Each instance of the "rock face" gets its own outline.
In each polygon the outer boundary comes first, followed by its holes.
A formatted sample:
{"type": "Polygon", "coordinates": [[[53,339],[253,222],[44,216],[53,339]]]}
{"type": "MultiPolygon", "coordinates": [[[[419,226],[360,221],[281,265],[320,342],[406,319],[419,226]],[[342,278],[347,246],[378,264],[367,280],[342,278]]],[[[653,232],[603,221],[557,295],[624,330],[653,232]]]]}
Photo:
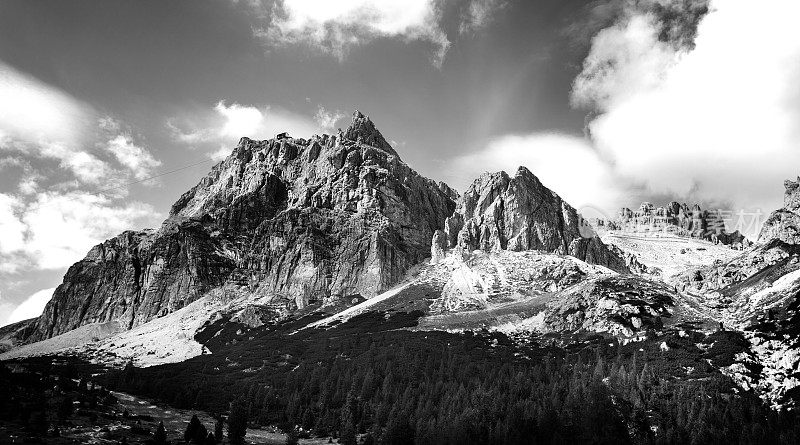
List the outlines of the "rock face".
{"type": "Polygon", "coordinates": [[[663,207],[656,207],[648,202],[642,203],[637,211],[633,211],[628,208],[621,208],[616,221],[612,221],[605,224],[607,228],[614,230],[622,230],[630,232],[667,232],[733,246],[740,248],[747,248],[751,243],[738,231],[727,233],[723,216],[719,211],[710,211],[701,209],[697,204],[690,206],[673,201],[663,207]]]}
{"type": "Polygon", "coordinates": [[[797,181],[787,180],[784,183],[785,188],[784,199],[784,208],[773,211],[764,224],[758,238],[758,243],[766,243],[773,239],[777,239],[789,244],[800,244],[800,176],[797,181]]]}
{"type": "Polygon", "coordinates": [[[604,332],[617,336],[630,336],[648,329],[662,329],[664,318],[671,316],[670,309],[675,303],[676,294],[673,288],[661,282],[634,276],[609,276],[585,281],[560,293],[547,303],[544,318],[545,332],[572,333],[582,332],[597,333],[604,332]]]}
{"type": "Polygon", "coordinates": [[[216,165],[200,183],[178,199],[162,227],[156,231],[126,232],[93,248],[85,258],[71,267],[39,320],[29,341],[47,338],[89,323],[117,321],[130,328],[185,306],[215,287],[245,287],[255,297],[270,297],[274,302],[300,308],[313,302],[324,303],[354,294],[373,296],[396,284],[411,266],[429,256],[431,238],[455,208],[454,191],[421,176],[403,162],[368,117],[356,111],[347,130],[336,135],[315,136],[308,140],[285,137],[257,142],[244,137],[226,160],[216,165]]]}
{"type": "Polygon", "coordinates": [[[457,247],[470,251],[475,250],[493,251],[504,250],[520,251],[527,250],[537,250],[554,253],[571,255],[592,264],[602,265],[618,271],[628,271],[624,260],[605,245],[582,219],[575,209],[546,187],[526,168],[520,167],[514,176],[510,177],[506,172],[487,173],[475,180],[461,198],[456,212],[446,220],[444,229],[450,248],[457,247]]]}

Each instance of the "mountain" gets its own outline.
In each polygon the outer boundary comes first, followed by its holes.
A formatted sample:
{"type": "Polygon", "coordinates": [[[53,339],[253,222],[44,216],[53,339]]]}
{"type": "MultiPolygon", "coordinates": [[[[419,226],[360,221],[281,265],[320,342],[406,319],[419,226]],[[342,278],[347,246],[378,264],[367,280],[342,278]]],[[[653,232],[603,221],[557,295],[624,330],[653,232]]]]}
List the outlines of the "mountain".
{"type": "Polygon", "coordinates": [[[773,239],[778,239],[789,244],[800,244],[800,176],[797,181],[787,180],[784,183],[785,190],[784,197],[784,206],[772,212],[763,225],[758,237],[759,243],[766,243],[773,239]]]}
{"type": "Polygon", "coordinates": [[[243,137],[230,155],[173,205],[168,218],[159,229],[124,233],[92,248],[84,259],[71,266],[27,340],[41,340],[93,323],[117,323],[121,329],[130,329],[180,309],[214,289],[225,288],[225,292],[271,297],[271,304],[290,310],[316,303],[327,303],[351,295],[370,297],[383,292],[401,280],[405,273],[429,254],[430,238],[455,208],[452,189],[423,177],[403,163],[369,118],[356,111],[348,128],[336,135],[315,136],[308,140],[282,136],[259,142],[243,137]]]}
{"type": "Polygon", "coordinates": [[[731,246],[738,249],[746,248],[751,244],[738,230],[731,233],[727,231],[723,212],[718,210],[703,210],[697,203],[691,206],[673,201],[662,207],[656,207],[648,202],[643,202],[635,212],[628,208],[622,208],[615,219],[601,222],[605,229],[621,231],[632,233],[667,233],[704,240],[731,246]]]}
{"type": "Polygon", "coordinates": [[[473,182],[461,198],[456,212],[445,221],[446,247],[459,247],[463,249],[488,251],[507,250],[517,251],[536,250],[571,255],[588,263],[602,265],[618,271],[628,271],[625,261],[616,253],[611,251],[586,224],[574,208],[565,202],[555,193],[547,188],[525,167],[520,167],[512,178],[505,172],[485,173],[473,182]]]}
{"type": "MultiPolygon", "coordinates": [[[[131,362],[138,366],[186,363],[188,376],[204,356],[222,354],[224,360],[235,343],[243,361],[262,363],[260,343],[296,345],[300,337],[309,341],[393,332],[392,338],[419,341],[432,332],[511,341],[522,358],[535,354],[567,354],[587,348],[631,345],[633,368],[640,350],[663,358],[661,378],[690,382],[697,374],[718,379],[726,391],[747,391],[776,407],[792,407],[800,396],[800,336],[797,299],[800,292],[800,252],[793,240],[799,199],[797,182],[787,181],[785,207],[773,213],[755,246],[722,229],[710,238],[705,235],[720,215],[673,203],[662,209],[645,204],[636,212],[622,212],[627,226],[601,225],[597,234],[578,212],[522,166],[512,175],[505,172],[484,173],[460,195],[448,186],[422,177],[403,162],[369,118],[356,111],[346,131],[304,139],[281,134],[264,142],[242,138],[229,157],[175,202],[166,221],[158,229],[123,233],[93,248],[86,257],[71,267],[40,318],[1,330],[2,360],[42,354],[68,354],[116,365],[131,362]],[[628,234],[624,228],[646,226],[665,230],[628,234]]],[[[232,362],[225,374],[239,376],[265,371],[255,365],[240,369],[232,362]]]]}
{"type": "MultiPolygon", "coordinates": [[[[177,200],[159,229],[125,232],[92,248],[85,258],[71,267],[40,317],[0,328],[0,358],[15,370],[0,365],[0,380],[34,383],[49,392],[53,381],[35,377],[77,363],[105,388],[149,398],[171,407],[222,413],[237,399],[250,408],[250,424],[273,430],[277,425],[296,425],[324,440],[347,429],[384,443],[690,443],[737,441],[744,443],[796,443],[800,430],[796,409],[800,396],[800,251],[796,236],[800,202],[800,182],[786,181],[785,207],[772,213],[755,245],[723,228],[720,214],[674,203],[660,209],[648,204],[593,229],[576,210],[522,166],[515,173],[484,173],[460,195],[445,184],[426,179],[405,164],[368,117],[356,111],[347,130],[302,140],[283,133],[264,142],[242,138],[229,157],[177,200]]],[[[5,411],[29,395],[26,388],[16,388],[5,411]]]]}
{"type": "Polygon", "coordinates": [[[712,318],[729,327],[743,333],[749,344],[748,351],[737,356],[737,363],[732,366],[731,374],[745,388],[756,388],[775,406],[795,406],[800,396],[800,247],[797,236],[797,216],[800,200],[798,182],[787,180],[785,186],[784,207],[773,212],[765,222],[756,244],[728,261],[719,261],[704,267],[688,269],[676,277],[674,283],[681,292],[694,301],[712,318]],[[745,372],[745,367],[758,364],[756,371],[745,372]]]}
{"type": "Polygon", "coordinates": [[[336,135],[313,136],[309,141],[284,134],[264,142],[242,138],[230,156],[175,202],[166,221],[156,230],[126,232],[92,248],[85,258],[70,268],[40,317],[28,328],[17,331],[29,342],[53,337],[87,325],[105,324],[103,331],[126,331],[174,312],[207,295],[221,296],[222,300],[267,301],[271,311],[283,315],[310,307],[324,307],[373,297],[392,288],[431,253],[431,240],[447,238],[440,250],[537,251],[566,255],[623,273],[630,272],[621,252],[607,246],[586,226],[577,211],[544,185],[529,171],[522,166],[513,177],[504,172],[481,175],[461,197],[445,183],[435,183],[406,166],[368,117],[356,111],[348,128],[336,135]]]}

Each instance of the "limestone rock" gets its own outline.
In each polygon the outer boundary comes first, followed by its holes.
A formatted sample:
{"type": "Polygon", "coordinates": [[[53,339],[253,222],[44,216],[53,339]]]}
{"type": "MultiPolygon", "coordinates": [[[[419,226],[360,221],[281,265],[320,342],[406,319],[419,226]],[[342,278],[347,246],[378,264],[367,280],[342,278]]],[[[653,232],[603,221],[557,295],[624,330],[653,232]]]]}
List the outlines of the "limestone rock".
{"type": "Polygon", "coordinates": [[[789,244],[800,244],[800,176],[797,181],[787,180],[784,183],[785,188],[784,199],[784,208],[773,211],[764,223],[758,238],[758,243],[766,243],[774,239],[780,240],[789,244]]]}
{"type": "Polygon", "coordinates": [[[491,251],[506,250],[518,251],[534,250],[571,255],[592,264],[602,265],[618,271],[628,271],[624,260],[610,249],[591,231],[588,238],[581,234],[582,219],[575,209],[546,187],[526,168],[520,167],[512,178],[506,172],[486,173],[474,181],[461,198],[457,211],[445,221],[445,230],[450,247],[457,246],[468,251],[477,250],[491,251]]]}
{"type": "Polygon", "coordinates": [[[116,321],[129,328],[174,311],[216,288],[242,289],[255,298],[266,298],[280,305],[302,308],[312,303],[331,303],[350,295],[374,296],[397,283],[409,268],[429,256],[431,238],[455,208],[452,189],[421,176],[402,161],[368,117],[356,111],[349,127],[337,136],[325,135],[304,139],[283,136],[258,142],[244,137],[226,160],[214,166],[209,174],[176,201],[164,226],[155,231],[126,232],[93,248],[85,258],[72,266],[36,324],[31,340],[47,338],[89,323],[116,321]]]}
{"type": "Polygon", "coordinates": [[[544,315],[545,332],[572,333],[607,333],[615,336],[630,337],[651,328],[660,329],[663,325],[663,319],[671,316],[670,309],[674,306],[677,295],[671,287],[661,282],[630,275],[617,275],[591,279],[578,284],[561,292],[547,303],[544,315]]]}
{"type": "Polygon", "coordinates": [[[444,258],[447,247],[447,236],[444,231],[437,229],[434,233],[432,240],[431,247],[431,263],[435,264],[444,258]]]}
{"type": "Polygon", "coordinates": [[[734,246],[741,249],[749,246],[750,242],[738,231],[728,232],[725,223],[724,213],[720,211],[704,210],[697,204],[691,206],[673,201],[662,207],[656,207],[648,202],[643,202],[636,211],[626,208],[621,209],[615,220],[602,222],[606,229],[637,233],[660,232],[701,239],[717,243],[734,246]]]}

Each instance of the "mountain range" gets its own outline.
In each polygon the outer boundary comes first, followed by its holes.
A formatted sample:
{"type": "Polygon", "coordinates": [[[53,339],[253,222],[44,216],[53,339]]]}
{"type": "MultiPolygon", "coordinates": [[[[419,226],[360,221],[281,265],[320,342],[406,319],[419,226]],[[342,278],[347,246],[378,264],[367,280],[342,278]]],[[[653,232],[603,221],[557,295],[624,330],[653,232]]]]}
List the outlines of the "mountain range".
{"type": "MultiPolygon", "coordinates": [[[[616,219],[590,223],[524,166],[513,172],[484,173],[462,193],[422,176],[402,161],[368,116],[356,111],[349,126],[336,134],[297,138],[284,134],[262,142],[242,137],[232,153],[172,206],[168,218],[156,229],[125,232],[92,248],[85,258],[70,267],[41,316],[0,329],[5,361],[40,355],[72,355],[114,366],[157,367],[186,361],[198,356],[226,354],[214,336],[232,336],[242,343],[257,337],[246,335],[292,322],[293,332],[334,332],[352,320],[376,316],[393,328],[416,332],[499,333],[522,344],[531,340],[565,350],[587,342],[612,340],[621,345],[651,344],[664,353],[689,337],[698,363],[707,361],[713,372],[730,379],[731,387],[757,395],[775,409],[793,408],[800,398],[800,299],[800,182],[786,181],[785,207],[772,212],[755,243],[721,225],[719,215],[677,202],[658,208],[646,202],[636,212],[624,209],[616,219]],[[722,359],[704,358],[719,332],[733,332],[740,339],[722,359]],[[392,320],[400,314],[411,321],[398,327],[392,320]],[[643,233],[642,226],[659,228],[643,233]]],[[[679,371],[689,380],[695,365],[679,371]]]]}

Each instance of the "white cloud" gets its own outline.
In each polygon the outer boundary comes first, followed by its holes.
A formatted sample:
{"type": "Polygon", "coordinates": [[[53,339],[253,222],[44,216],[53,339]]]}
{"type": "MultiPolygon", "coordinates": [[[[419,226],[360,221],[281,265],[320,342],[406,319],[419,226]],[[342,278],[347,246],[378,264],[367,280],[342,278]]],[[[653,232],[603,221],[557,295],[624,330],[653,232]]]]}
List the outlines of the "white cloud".
{"type": "Polygon", "coordinates": [[[420,41],[429,42],[434,49],[432,57],[434,63],[440,66],[450,43],[438,23],[440,13],[435,0],[345,0],[334,2],[323,0],[283,0],[276,3],[272,9],[272,18],[267,28],[259,31],[259,35],[266,38],[273,44],[289,44],[304,43],[312,45],[343,58],[351,47],[382,37],[398,37],[408,41],[420,41]]]}
{"type": "Polygon", "coordinates": [[[24,234],[26,229],[19,217],[21,210],[21,206],[19,201],[13,197],[5,194],[0,194],[0,253],[8,253],[20,250],[24,248],[25,244],[24,234]]]}
{"type": "Polygon", "coordinates": [[[346,116],[341,110],[330,111],[326,110],[323,106],[319,105],[317,111],[314,116],[314,120],[321,129],[330,133],[336,129],[336,124],[338,121],[346,116]]]}
{"type": "Polygon", "coordinates": [[[138,202],[119,204],[107,198],[84,192],[73,192],[62,194],[49,192],[38,194],[32,203],[26,203],[16,197],[0,194],[0,262],[3,272],[14,272],[23,267],[34,267],[40,269],[56,269],[68,266],[84,257],[91,247],[114,235],[145,223],[153,223],[158,216],[151,206],[138,202]]]}
{"type": "Polygon", "coordinates": [[[264,2],[255,0],[249,3],[258,12],[254,15],[262,18],[269,17],[265,26],[255,28],[255,34],[272,46],[304,44],[335,56],[343,60],[352,48],[380,38],[396,38],[408,42],[424,42],[430,45],[430,60],[436,66],[440,68],[451,43],[442,26],[444,12],[448,3],[456,4],[460,22],[459,30],[461,34],[481,29],[491,22],[495,11],[503,6],[505,0],[342,0],[334,2],[326,0],[283,0],[264,2]]]}
{"type": "Polygon", "coordinates": [[[91,121],[92,108],[60,90],[44,83],[0,61],[0,95],[3,99],[0,103],[0,133],[4,133],[7,137],[29,141],[48,140],[62,140],[72,142],[79,141],[82,133],[91,121]]]}
{"type": "Polygon", "coordinates": [[[166,122],[166,126],[173,138],[179,142],[186,144],[195,144],[207,142],[215,138],[213,132],[206,128],[197,128],[192,131],[187,132],[180,127],[176,123],[174,119],[171,119],[166,122]]]}
{"type": "MultiPolygon", "coordinates": [[[[329,129],[323,128],[322,124],[331,122],[319,121],[319,109],[314,117],[291,112],[277,107],[245,105],[233,102],[229,105],[224,101],[220,101],[210,110],[200,110],[193,118],[184,119],[185,123],[180,127],[175,123],[176,119],[169,120],[166,125],[175,140],[183,143],[195,145],[205,144],[212,147],[213,152],[210,156],[214,158],[227,156],[237,141],[242,137],[248,137],[254,139],[267,139],[285,131],[293,136],[306,138],[329,129]]],[[[337,115],[328,113],[326,117],[333,120],[337,115]]]]}
{"type": "Polygon", "coordinates": [[[120,163],[131,171],[136,179],[146,179],[151,173],[151,169],[161,165],[161,162],[155,159],[150,152],[145,149],[134,144],[129,135],[120,134],[109,140],[106,149],[113,154],[120,163]]]}
{"type": "Polygon", "coordinates": [[[459,27],[459,32],[463,34],[479,30],[489,25],[492,21],[497,11],[505,6],[505,0],[471,0],[468,4],[464,13],[459,27]]]}
{"type": "Polygon", "coordinates": [[[6,319],[2,321],[2,325],[5,325],[32,318],[39,316],[42,312],[47,303],[51,298],[56,288],[51,288],[38,291],[27,298],[21,303],[10,313],[6,319]]]}
{"type": "MultiPolygon", "coordinates": [[[[46,158],[58,161],[60,167],[72,174],[84,185],[104,184],[121,176],[121,172],[115,169],[97,153],[92,153],[93,141],[98,127],[107,134],[114,134],[104,147],[136,178],[141,179],[146,177],[150,169],[160,164],[147,150],[135,145],[129,133],[120,133],[121,124],[109,116],[97,117],[97,113],[89,106],[55,87],[46,84],[5,64],[0,61],[0,114],[0,151],[17,153],[28,158],[46,158]]],[[[18,186],[23,194],[32,194],[37,188],[36,182],[44,177],[31,169],[18,186]]]]}
{"type": "Polygon", "coordinates": [[[600,152],[611,160],[617,173],[643,181],[656,193],[669,193],[701,200],[727,200],[744,209],[763,208],[766,212],[780,205],[782,179],[797,176],[800,163],[800,73],[800,29],[795,22],[800,13],[800,2],[793,0],[771,0],[757,5],[733,0],[711,1],[710,11],[698,24],[694,49],[659,41],[659,32],[663,27],[656,15],[632,12],[623,21],[596,34],[582,73],[575,81],[573,96],[574,102],[594,105],[600,114],[588,124],[592,138],[600,152]]]}
{"type": "Polygon", "coordinates": [[[69,170],[82,182],[88,184],[98,184],[109,178],[114,172],[112,168],[104,161],[92,154],[74,147],[63,142],[47,142],[43,141],[38,144],[28,145],[36,151],[36,155],[55,159],[59,160],[62,168],[69,170]]]}
{"type": "Polygon", "coordinates": [[[256,139],[266,139],[272,137],[281,132],[289,132],[291,136],[304,137],[309,137],[321,129],[311,118],[284,110],[267,106],[262,109],[252,106],[246,106],[234,103],[229,106],[221,101],[213,108],[223,119],[219,132],[220,136],[229,140],[246,136],[256,139]]]}
{"type": "Polygon", "coordinates": [[[558,134],[507,135],[491,141],[484,149],[456,158],[449,166],[450,177],[454,179],[451,183],[463,191],[474,178],[487,171],[493,172],[503,170],[513,176],[519,166],[525,166],[548,187],[576,208],[593,207],[607,213],[614,212],[623,200],[626,192],[625,181],[615,175],[609,165],[599,158],[589,142],[581,138],[558,134]]]}
{"type": "Polygon", "coordinates": [[[263,113],[257,108],[249,106],[244,106],[234,103],[228,106],[221,100],[214,108],[224,119],[220,134],[226,137],[235,138],[253,134],[257,132],[263,124],[265,117],[263,113]]]}

